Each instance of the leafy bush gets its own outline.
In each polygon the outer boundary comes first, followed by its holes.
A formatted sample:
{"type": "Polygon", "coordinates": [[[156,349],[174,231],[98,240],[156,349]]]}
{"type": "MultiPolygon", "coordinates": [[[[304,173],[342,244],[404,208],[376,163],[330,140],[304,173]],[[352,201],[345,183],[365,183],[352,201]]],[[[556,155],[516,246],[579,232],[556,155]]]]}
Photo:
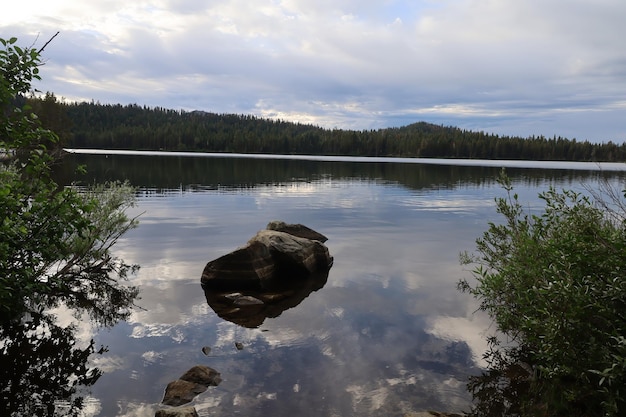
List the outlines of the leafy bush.
{"type": "Polygon", "coordinates": [[[136,226],[137,220],[126,217],[125,210],[134,204],[134,192],[128,185],[112,184],[81,190],[56,184],[51,175],[51,167],[55,160],[45,144],[58,142],[58,136],[52,131],[42,128],[36,115],[20,104],[23,100],[23,95],[30,92],[30,84],[33,79],[39,79],[40,52],[31,48],[21,48],[16,45],[17,38],[1,39],[0,60],[0,149],[9,160],[0,165],[0,261],[0,321],[19,319],[24,313],[53,306],[60,302],[89,311],[93,318],[105,324],[110,324],[126,316],[133,299],[137,296],[137,288],[121,285],[117,279],[126,277],[134,268],[111,254],[111,248],[125,232],[136,226]]]}
{"type": "Polygon", "coordinates": [[[570,190],[558,191],[553,188],[539,195],[545,205],[542,214],[529,214],[513,191],[510,180],[503,174],[499,179],[507,193],[506,197],[496,199],[497,211],[505,217],[502,224],[490,223],[487,231],[477,241],[476,254],[462,254],[462,263],[475,265],[472,274],[476,281],[463,280],[459,284],[460,289],[471,294],[480,301],[480,308],[492,317],[503,337],[489,339],[490,348],[486,355],[489,368],[482,376],[471,378],[469,388],[475,399],[473,415],[617,416],[626,413],[626,304],[626,231],[623,213],[607,210],[608,204],[570,190]]]}
{"type": "Polygon", "coordinates": [[[135,203],[135,191],[126,184],[112,184],[82,188],[57,184],[52,178],[51,171],[55,158],[50,148],[58,143],[58,135],[42,127],[36,114],[25,105],[24,95],[31,92],[31,81],[39,78],[40,50],[18,47],[16,38],[0,39],[0,360],[4,365],[0,377],[0,408],[5,416],[46,416],[57,415],[78,416],[83,405],[82,389],[95,383],[102,372],[89,366],[89,357],[95,353],[103,353],[106,349],[95,350],[93,341],[83,348],[72,326],[60,327],[49,309],[61,305],[72,308],[77,314],[86,313],[98,324],[108,326],[128,317],[139,289],[122,282],[137,268],[112,255],[112,248],[121,236],[137,224],[136,218],[128,218],[125,211],[135,203]],[[58,404],[66,404],[68,409],[59,411],[58,404]]]}

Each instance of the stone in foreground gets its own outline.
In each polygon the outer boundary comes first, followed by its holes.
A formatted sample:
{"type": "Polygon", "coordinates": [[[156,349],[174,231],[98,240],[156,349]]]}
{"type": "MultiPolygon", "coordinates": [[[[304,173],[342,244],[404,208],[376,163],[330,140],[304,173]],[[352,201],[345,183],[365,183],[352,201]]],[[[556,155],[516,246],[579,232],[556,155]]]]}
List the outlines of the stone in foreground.
{"type": "Polygon", "coordinates": [[[167,386],[162,403],[166,405],[179,406],[191,402],[195,396],[207,390],[208,386],[217,386],[221,381],[220,373],[206,366],[198,365],[190,369],[178,379],[169,383],[167,386]]]}

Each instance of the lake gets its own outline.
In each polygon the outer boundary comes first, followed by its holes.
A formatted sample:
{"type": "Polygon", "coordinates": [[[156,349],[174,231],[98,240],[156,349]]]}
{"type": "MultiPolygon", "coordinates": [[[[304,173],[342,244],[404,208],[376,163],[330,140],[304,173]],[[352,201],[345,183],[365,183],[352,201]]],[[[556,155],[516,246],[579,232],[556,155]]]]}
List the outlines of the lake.
{"type": "MultiPolygon", "coordinates": [[[[490,221],[499,221],[493,198],[505,194],[495,181],[500,169],[498,164],[465,166],[449,161],[375,161],[340,158],[329,160],[208,156],[72,154],[59,169],[61,179],[86,183],[125,179],[137,187],[138,204],[129,215],[140,215],[140,225],[117,243],[115,254],[142,267],[131,281],[142,289],[137,309],[128,321],[109,329],[94,329],[86,322],[79,324],[82,337],[110,348],[96,363],[105,373],[88,395],[88,416],[153,416],[160,406],[165,386],[195,365],[208,365],[221,373],[222,381],[192,401],[200,416],[401,416],[406,412],[432,409],[455,412],[469,408],[470,397],[465,391],[466,377],[480,372],[486,335],[494,330],[486,316],[476,313],[477,301],[455,289],[458,280],[469,275],[459,263],[459,252],[473,250],[475,239],[481,236],[490,221]],[[310,293],[302,302],[252,329],[219,318],[207,303],[199,278],[206,263],[241,246],[272,219],[304,224],[326,235],[334,263],[324,287],[310,293]],[[77,164],[86,164],[89,175],[80,177],[72,175],[77,164]]],[[[585,187],[597,188],[602,178],[621,188],[626,174],[617,166],[599,171],[597,166],[542,163],[531,168],[508,167],[516,191],[531,210],[541,208],[537,194],[551,186],[585,191],[585,187]]]]}

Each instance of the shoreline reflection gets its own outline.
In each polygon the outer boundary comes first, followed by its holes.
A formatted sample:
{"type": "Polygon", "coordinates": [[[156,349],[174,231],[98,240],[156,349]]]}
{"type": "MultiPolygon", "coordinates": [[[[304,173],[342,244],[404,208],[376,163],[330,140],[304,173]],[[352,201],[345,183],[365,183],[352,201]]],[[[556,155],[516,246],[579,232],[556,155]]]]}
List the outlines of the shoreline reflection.
{"type": "Polygon", "coordinates": [[[5,416],[78,416],[84,407],[87,389],[95,384],[102,375],[102,371],[89,363],[93,354],[102,354],[108,350],[104,346],[97,350],[92,339],[86,347],[81,347],[74,326],[61,327],[53,315],[42,313],[32,313],[18,322],[4,323],[0,326],[0,357],[3,365],[0,369],[0,381],[4,381],[0,390],[0,408],[5,416]]]}

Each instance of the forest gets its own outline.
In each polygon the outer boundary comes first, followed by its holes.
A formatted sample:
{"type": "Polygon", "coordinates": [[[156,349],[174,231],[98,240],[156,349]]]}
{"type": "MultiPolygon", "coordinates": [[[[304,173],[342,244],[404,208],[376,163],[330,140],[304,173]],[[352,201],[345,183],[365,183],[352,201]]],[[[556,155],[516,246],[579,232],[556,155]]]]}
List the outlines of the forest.
{"type": "Polygon", "coordinates": [[[56,98],[52,92],[40,97],[32,97],[27,100],[33,112],[39,116],[44,126],[58,133],[63,147],[113,149],[286,154],[361,156],[499,159],[611,162],[626,162],[626,145],[612,142],[596,143],[560,137],[547,138],[543,136],[515,137],[466,130],[455,127],[419,122],[401,127],[393,127],[375,130],[355,130],[327,129],[311,125],[259,118],[251,115],[221,114],[198,111],[187,111],[137,105],[105,104],[94,102],[65,102],[56,98]]]}

